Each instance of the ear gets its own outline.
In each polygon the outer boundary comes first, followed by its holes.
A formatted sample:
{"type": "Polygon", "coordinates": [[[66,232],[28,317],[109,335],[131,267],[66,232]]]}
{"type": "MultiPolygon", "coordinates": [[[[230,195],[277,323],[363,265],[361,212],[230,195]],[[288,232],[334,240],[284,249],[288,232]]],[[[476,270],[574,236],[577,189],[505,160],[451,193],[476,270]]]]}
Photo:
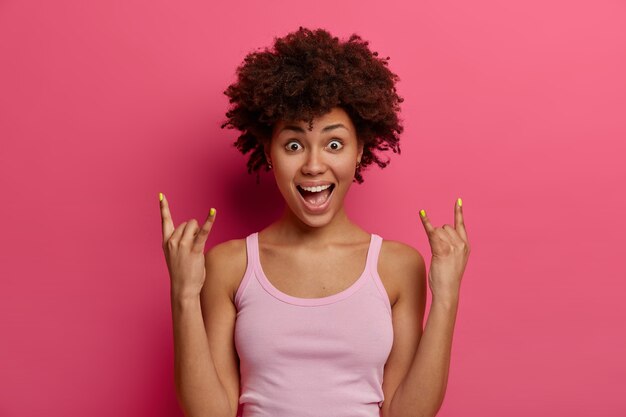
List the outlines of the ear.
{"type": "Polygon", "coordinates": [[[364,147],[364,143],[360,140],[358,140],[358,148],[357,161],[361,161],[363,153],[364,147]]]}

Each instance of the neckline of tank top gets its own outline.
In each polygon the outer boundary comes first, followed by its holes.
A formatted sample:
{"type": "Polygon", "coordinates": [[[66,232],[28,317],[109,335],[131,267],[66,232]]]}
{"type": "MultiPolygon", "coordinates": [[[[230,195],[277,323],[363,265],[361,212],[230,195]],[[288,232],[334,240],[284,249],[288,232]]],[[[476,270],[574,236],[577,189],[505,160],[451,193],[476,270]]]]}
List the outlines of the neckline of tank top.
{"type": "Polygon", "coordinates": [[[305,298],[292,296],[281,291],[272,284],[267,277],[261,265],[258,238],[258,232],[255,232],[252,237],[254,254],[254,261],[255,271],[260,279],[259,280],[262,285],[271,295],[280,300],[287,303],[300,306],[318,306],[335,303],[349,297],[363,286],[368,278],[370,271],[371,258],[373,257],[373,249],[376,242],[377,235],[373,233],[370,234],[370,239],[364,268],[357,280],[344,290],[328,296],[315,298],[305,298]]]}

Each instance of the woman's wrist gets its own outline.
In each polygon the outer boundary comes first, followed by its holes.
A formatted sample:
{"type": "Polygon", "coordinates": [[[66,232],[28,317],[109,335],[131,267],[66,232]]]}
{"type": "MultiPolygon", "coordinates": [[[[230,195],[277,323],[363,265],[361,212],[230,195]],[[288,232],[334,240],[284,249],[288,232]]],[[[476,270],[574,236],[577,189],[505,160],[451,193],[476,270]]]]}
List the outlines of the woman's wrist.
{"type": "Polygon", "coordinates": [[[459,295],[457,294],[452,294],[454,295],[438,296],[433,295],[432,302],[432,304],[436,304],[447,308],[455,308],[458,306],[459,300],[459,295]]]}
{"type": "Polygon", "coordinates": [[[171,300],[183,303],[186,302],[199,300],[200,294],[197,290],[187,289],[176,289],[172,288],[170,291],[171,300]]]}

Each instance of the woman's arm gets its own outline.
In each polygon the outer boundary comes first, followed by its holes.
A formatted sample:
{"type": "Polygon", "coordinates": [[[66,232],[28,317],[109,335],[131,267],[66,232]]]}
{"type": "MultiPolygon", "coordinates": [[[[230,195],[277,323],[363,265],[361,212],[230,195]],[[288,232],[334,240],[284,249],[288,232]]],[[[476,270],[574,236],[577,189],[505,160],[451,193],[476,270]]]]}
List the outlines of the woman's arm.
{"type": "Polygon", "coordinates": [[[174,337],[175,365],[175,380],[177,397],[186,417],[230,417],[231,412],[227,393],[219,379],[210,351],[201,308],[200,296],[180,296],[172,292],[171,297],[174,337]]]}
{"type": "Polygon", "coordinates": [[[425,211],[420,210],[420,217],[425,228],[432,251],[432,260],[428,276],[432,295],[432,302],[426,326],[411,366],[395,393],[390,406],[390,415],[397,416],[434,417],[441,407],[446,391],[453,334],[455,324],[462,278],[471,249],[465,227],[461,200],[459,197],[454,207],[455,219],[455,228],[447,224],[440,228],[433,227],[425,211]]]}
{"type": "MultiPolygon", "coordinates": [[[[167,199],[163,193],[159,193],[163,240],[162,245],[170,277],[170,293],[173,324],[175,367],[175,386],[177,398],[186,417],[234,417],[235,413],[231,411],[227,392],[219,378],[210,350],[208,332],[202,312],[201,295],[207,284],[212,282],[209,256],[202,254],[216,216],[216,210],[212,208],[201,228],[195,219],[184,222],[177,227],[174,226],[167,199]]],[[[219,296],[228,292],[215,293],[219,296]]]]}
{"type": "Polygon", "coordinates": [[[414,417],[434,417],[441,407],[446,391],[450,361],[452,340],[458,304],[458,299],[442,301],[433,298],[426,325],[414,359],[406,375],[398,387],[392,399],[389,416],[414,417]]]}

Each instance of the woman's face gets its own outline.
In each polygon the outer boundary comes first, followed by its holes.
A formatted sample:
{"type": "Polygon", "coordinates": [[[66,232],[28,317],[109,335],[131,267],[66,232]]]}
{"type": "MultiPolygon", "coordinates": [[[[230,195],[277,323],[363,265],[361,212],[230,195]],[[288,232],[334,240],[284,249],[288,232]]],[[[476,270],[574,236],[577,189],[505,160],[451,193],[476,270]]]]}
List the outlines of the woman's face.
{"type": "Polygon", "coordinates": [[[338,212],[342,212],[344,198],[353,181],[357,163],[362,159],[363,145],[358,141],[355,128],[348,114],[341,107],[335,107],[328,113],[313,120],[313,129],[309,132],[307,121],[296,122],[280,121],[274,127],[268,155],[266,147],[266,158],[271,162],[278,188],[293,213],[305,223],[315,227],[329,222],[338,212]],[[330,188],[320,191],[314,190],[304,191],[303,187],[332,184],[330,188]]]}

